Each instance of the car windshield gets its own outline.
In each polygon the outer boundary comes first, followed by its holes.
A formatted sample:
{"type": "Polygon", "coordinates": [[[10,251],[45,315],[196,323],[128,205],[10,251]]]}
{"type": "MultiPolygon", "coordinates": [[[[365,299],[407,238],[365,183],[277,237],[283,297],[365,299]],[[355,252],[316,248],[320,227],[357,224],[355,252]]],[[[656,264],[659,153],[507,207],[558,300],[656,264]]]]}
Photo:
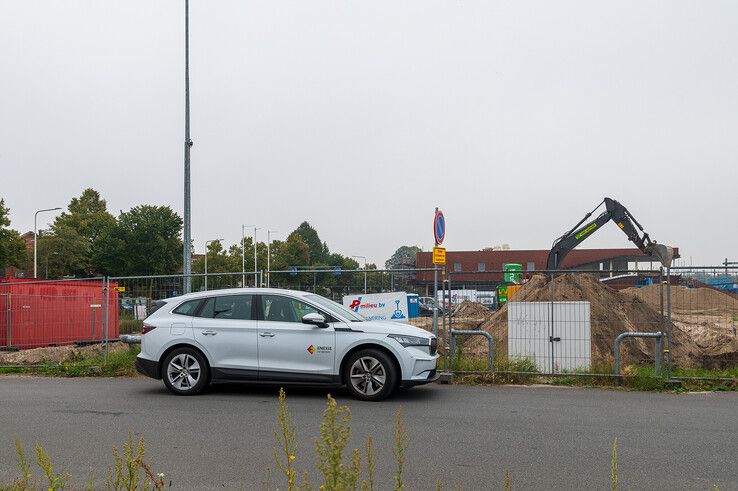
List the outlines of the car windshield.
{"type": "Polygon", "coordinates": [[[361,322],[366,321],[366,318],[340,304],[319,295],[311,294],[313,295],[307,295],[305,298],[319,305],[329,311],[329,312],[338,316],[346,318],[353,322],[361,322]]]}

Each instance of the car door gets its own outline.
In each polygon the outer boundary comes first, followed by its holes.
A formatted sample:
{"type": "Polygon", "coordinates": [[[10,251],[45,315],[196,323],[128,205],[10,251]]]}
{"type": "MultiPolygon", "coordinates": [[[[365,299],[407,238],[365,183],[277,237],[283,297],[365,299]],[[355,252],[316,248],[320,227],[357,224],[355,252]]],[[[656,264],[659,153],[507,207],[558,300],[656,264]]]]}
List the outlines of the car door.
{"type": "Polygon", "coordinates": [[[335,330],[330,321],[335,321],[325,313],[295,297],[278,294],[260,294],[259,299],[258,341],[259,363],[259,380],[265,381],[331,383],[336,381],[335,370],[335,330]],[[329,323],[327,328],[302,323],[302,317],[306,314],[316,312],[324,316],[329,323]]]}
{"type": "Polygon", "coordinates": [[[217,295],[206,298],[193,320],[193,328],[195,339],[207,350],[212,362],[213,378],[224,378],[248,380],[256,380],[258,368],[257,345],[257,322],[254,313],[254,296],[249,294],[237,294],[235,295],[217,295]]]}

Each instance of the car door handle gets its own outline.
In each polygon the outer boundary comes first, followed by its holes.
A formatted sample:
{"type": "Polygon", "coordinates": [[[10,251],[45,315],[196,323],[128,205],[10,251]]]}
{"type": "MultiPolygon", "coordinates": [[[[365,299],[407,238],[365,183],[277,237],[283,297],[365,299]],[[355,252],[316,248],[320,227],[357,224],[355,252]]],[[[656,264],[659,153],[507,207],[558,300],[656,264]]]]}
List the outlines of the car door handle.
{"type": "Polygon", "coordinates": [[[202,331],[202,334],[206,336],[213,336],[217,334],[217,332],[212,330],[204,330],[206,331],[202,331]]]}
{"type": "Polygon", "coordinates": [[[274,337],[275,335],[274,333],[270,332],[263,332],[259,334],[262,337],[274,337]]]}

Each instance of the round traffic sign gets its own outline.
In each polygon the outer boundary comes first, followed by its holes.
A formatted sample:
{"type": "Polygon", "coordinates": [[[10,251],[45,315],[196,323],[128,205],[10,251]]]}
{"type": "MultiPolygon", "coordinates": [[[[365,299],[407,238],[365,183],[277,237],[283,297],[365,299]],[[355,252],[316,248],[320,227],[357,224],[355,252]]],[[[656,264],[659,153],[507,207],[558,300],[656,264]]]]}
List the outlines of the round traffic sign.
{"type": "Polygon", "coordinates": [[[434,235],[435,243],[438,245],[442,244],[445,237],[445,219],[443,213],[439,210],[437,210],[435,215],[434,222],[434,235]]]}

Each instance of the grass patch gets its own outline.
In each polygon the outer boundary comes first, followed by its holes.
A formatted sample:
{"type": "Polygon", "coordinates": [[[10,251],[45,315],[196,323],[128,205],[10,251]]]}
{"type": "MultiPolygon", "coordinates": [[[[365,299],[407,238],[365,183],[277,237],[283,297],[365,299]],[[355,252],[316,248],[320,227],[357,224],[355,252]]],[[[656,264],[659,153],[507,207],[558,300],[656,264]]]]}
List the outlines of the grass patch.
{"type": "MultiPolygon", "coordinates": [[[[584,387],[619,387],[633,390],[650,391],[693,391],[697,390],[728,391],[738,390],[738,367],[724,370],[694,369],[672,369],[672,378],[681,379],[681,387],[675,387],[667,380],[665,368],[662,364],[662,376],[655,376],[654,365],[629,365],[622,368],[619,384],[613,375],[613,365],[596,366],[589,369],[554,375],[537,374],[538,370],[534,362],[528,359],[515,360],[495,359],[493,372],[488,372],[488,361],[486,357],[467,357],[458,349],[456,355],[447,359],[450,370],[455,373],[455,381],[459,383],[472,384],[528,384],[532,383],[584,387]]],[[[439,358],[438,370],[445,370],[443,358],[439,358]]]]}
{"type": "Polygon", "coordinates": [[[127,319],[123,319],[119,321],[119,334],[126,334],[141,333],[143,325],[143,320],[127,319]]]}
{"type": "Polygon", "coordinates": [[[140,350],[139,345],[130,345],[127,350],[108,353],[107,359],[101,354],[80,358],[60,363],[44,362],[34,366],[0,368],[0,374],[27,374],[51,376],[78,377],[94,376],[109,377],[128,377],[136,375],[135,360],[140,350]]]}

